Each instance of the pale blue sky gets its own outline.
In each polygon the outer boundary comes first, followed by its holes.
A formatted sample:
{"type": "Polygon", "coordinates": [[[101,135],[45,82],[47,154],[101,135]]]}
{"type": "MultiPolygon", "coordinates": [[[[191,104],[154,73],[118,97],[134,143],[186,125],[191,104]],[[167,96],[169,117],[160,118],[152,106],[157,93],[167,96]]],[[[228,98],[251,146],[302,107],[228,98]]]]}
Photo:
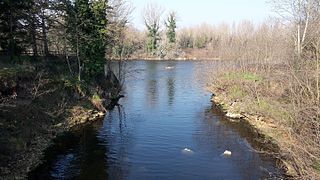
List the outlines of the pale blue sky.
{"type": "Polygon", "coordinates": [[[203,23],[214,24],[219,24],[223,22],[230,24],[239,22],[242,20],[251,20],[256,23],[259,23],[268,18],[271,14],[271,9],[269,4],[264,0],[130,0],[134,8],[134,11],[132,15],[132,21],[135,26],[140,29],[145,28],[143,27],[142,12],[144,8],[148,2],[154,2],[159,5],[163,7],[167,12],[171,10],[176,11],[178,15],[179,20],[178,25],[180,28],[199,24],[203,23]]]}

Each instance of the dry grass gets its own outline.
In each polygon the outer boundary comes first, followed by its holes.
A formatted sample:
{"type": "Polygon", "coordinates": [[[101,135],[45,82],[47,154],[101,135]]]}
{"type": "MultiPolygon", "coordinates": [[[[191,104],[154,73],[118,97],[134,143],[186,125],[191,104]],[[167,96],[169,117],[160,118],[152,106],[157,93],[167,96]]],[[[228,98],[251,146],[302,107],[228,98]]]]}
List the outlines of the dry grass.
{"type": "Polygon", "coordinates": [[[302,65],[298,71],[288,65],[258,66],[246,66],[239,68],[220,68],[220,71],[211,75],[210,83],[208,87],[210,91],[216,94],[223,102],[225,109],[229,109],[232,105],[232,110],[246,115],[251,123],[265,134],[273,138],[281,148],[281,158],[285,163],[288,168],[288,173],[293,175],[298,178],[309,179],[316,179],[320,177],[320,118],[319,100],[317,96],[318,90],[316,87],[317,72],[312,63],[302,65]]]}

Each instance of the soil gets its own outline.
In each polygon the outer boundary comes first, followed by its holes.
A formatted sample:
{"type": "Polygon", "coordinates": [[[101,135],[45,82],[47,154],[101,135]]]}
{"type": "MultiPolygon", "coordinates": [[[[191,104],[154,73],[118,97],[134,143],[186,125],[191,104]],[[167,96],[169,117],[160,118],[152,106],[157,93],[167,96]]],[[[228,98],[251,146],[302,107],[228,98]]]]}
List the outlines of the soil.
{"type": "MultiPolygon", "coordinates": [[[[45,149],[51,145],[53,139],[65,132],[79,125],[102,119],[106,112],[100,111],[91,103],[89,97],[81,97],[74,88],[66,87],[63,81],[59,80],[59,65],[55,70],[50,72],[50,69],[45,69],[45,73],[40,76],[39,71],[35,68],[30,68],[28,72],[21,73],[21,69],[17,69],[13,70],[4,68],[0,70],[0,145],[0,179],[27,179],[27,173],[37,166],[41,161],[45,149]]],[[[101,89],[108,89],[106,86],[101,89]]],[[[109,89],[117,89],[113,87],[109,89]]],[[[118,91],[113,93],[115,95],[118,91]]]]}

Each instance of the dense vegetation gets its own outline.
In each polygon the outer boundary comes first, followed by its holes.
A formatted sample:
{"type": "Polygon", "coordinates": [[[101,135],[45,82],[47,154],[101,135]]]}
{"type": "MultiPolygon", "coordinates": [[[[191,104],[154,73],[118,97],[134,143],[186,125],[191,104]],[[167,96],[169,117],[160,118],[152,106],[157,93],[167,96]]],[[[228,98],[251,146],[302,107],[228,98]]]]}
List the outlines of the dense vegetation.
{"type": "Polygon", "coordinates": [[[1,136],[0,141],[1,145],[0,152],[0,177],[6,179],[24,179],[28,171],[39,163],[43,151],[57,135],[77,124],[88,122],[103,116],[107,108],[111,108],[115,104],[121,89],[120,81],[123,77],[118,75],[123,74],[122,68],[117,75],[109,67],[111,57],[123,55],[118,53],[124,44],[122,35],[127,26],[130,10],[125,2],[121,0],[108,1],[104,0],[33,0],[19,1],[5,0],[0,2],[0,128],[1,136]]]}
{"type": "Polygon", "coordinates": [[[15,62],[21,60],[23,55],[30,55],[35,59],[40,56],[48,57],[58,55],[66,58],[71,74],[77,76],[78,79],[93,77],[104,72],[105,57],[110,57],[117,53],[116,49],[122,41],[122,34],[128,22],[128,17],[130,10],[125,2],[118,0],[109,1],[103,0],[92,1],[86,0],[38,0],[16,1],[5,0],[1,2],[0,7],[1,11],[0,20],[0,50],[2,55],[10,57],[10,62],[15,62]],[[77,57],[77,68],[70,67],[69,56],[77,57]]]}

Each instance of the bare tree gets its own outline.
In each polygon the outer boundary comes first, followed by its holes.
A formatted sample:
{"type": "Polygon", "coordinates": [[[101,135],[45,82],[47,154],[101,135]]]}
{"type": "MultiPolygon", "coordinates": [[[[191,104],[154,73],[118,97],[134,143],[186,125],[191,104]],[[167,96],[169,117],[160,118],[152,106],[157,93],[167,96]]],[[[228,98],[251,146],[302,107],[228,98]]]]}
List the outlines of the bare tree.
{"type": "Polygon", "coordinates": [[[286,24],[291,28],[293,28],[293,32],[292,36],[293,36],[296,49],[296,53],[298,57],[298,60],[300,60],[304,48],[311,42],[308,42],[308,36],[312,34],[310,28],[310,24],[316,20],[318,15],[317,14],[320,6],[318,0],[271,0],[270,2],[272,5],[275,12],[281,17],[282,21],[286,24]]]}
{"type": "MultiPolygon", "coordinates": [[[[110,34],[110,38],[112,46],[110,47],[112,47],[109,51],[109,56],[113,59],[117,59],[118,61],[118,66],[117,70],[113,70],[122,87],[125,81],[126,65],[124,61],[125,60],[126,60],[129,55],[128,52],[126,44],[125,46],[126,40],[126,36],[127,36],[126,32],[128,24],[130,20],[130,14],[132,13],[133,9],[132,4],[128,2],[130,1],[124,0],[112,0],[108,2],[111,7],[109,19],[109,25],[108,29],[110,34]]],[[[108,71],[111,71],[110,61],[108,67],[108,71]]]]}
{"type": "Polygon", "coordinates": [[[150,4],[147,4],[147,5],[144,10],[143,13],[144,22],[146,26],[148,31],[148,35],[147,50],[150,54],[154,55],[156,54],[157,44],[160,39],[160,23],[161,17],[164,11],[163,8],[158,5],[154,3],[150,4]]]}

